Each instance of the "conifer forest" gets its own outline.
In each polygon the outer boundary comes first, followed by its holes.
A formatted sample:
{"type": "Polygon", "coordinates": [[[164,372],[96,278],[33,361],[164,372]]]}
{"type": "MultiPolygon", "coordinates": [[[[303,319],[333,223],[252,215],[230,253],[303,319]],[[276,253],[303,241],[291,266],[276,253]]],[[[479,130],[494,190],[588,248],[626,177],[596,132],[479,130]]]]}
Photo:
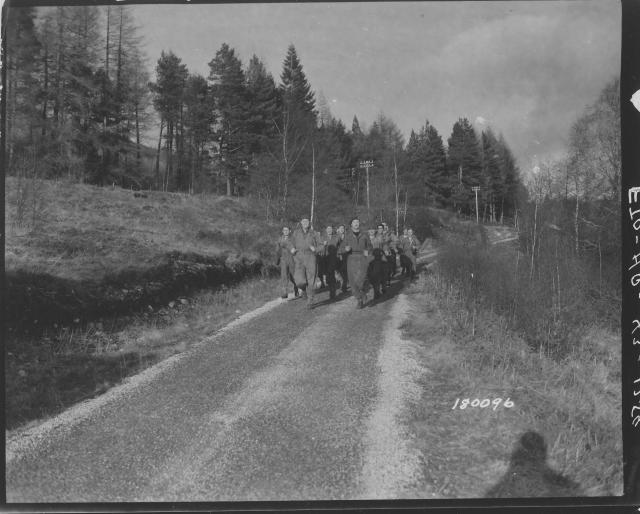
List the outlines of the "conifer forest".
{"type": "Polygon", "coordinates": [[[269,217],[284,219],[308,210],[313,185],[326,210],[335,210],[335,204],[364,207],[367,203],[365,170],[358,163],[373,160],[368,202],[379,207],[397,202],[403,206],[444,206],[468,214],[475,212],[473,186],[482,186],[481,204],[485,217],[495,220],[513,216],[522,187],[518,167],[505,138],[489,129],[477,132],[466,117],[454,121],[450,136],[442,135],[428,121],[411,132],[408,142],[390,116],[381,113],[366,129],[361,127],[356,113],[348,125],[333,117],[322,94],[316,96],[293,44],[287,48],[276,78],[255,55],[243,63],[231,46],[224,44],[210,57],[208,77],[190,72],[179,56],[169,51],[153,57],[144,55],[138,30],[127,6],[56,7],[43,9],[23,8],[13,10],[15,23],[9,25],[8,42],[7,122],[9,170],[35,173],[42,178],[62,177],[92,184],[195,193],[205,192],[257,198],[264,202],[269,217]],[[144,144],[144,134],[154,134],[158,144],[144,144]]]}

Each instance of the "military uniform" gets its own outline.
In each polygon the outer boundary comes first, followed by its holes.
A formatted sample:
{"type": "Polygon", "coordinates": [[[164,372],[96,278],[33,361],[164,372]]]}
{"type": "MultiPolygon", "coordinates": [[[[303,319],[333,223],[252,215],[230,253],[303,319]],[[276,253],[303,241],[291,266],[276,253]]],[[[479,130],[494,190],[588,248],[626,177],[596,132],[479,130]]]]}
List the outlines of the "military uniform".
{"type": "Polygon", "coordinates": [[[407,263],[408,267],[407,271],[412,277],[415,276],[417,267],[417,251],[420,246],[420,242],[415,235],[408,236],[403,236],[401,241],[404,255],[407,257],[408,261],[407,263]]]}
{"type": "Polygon", "coordinates": [[[345,234],[337,234],[339,238],[339,242],[337,251],[338,263],[337,268],[340,275],[342,281],[341,288],[342,293],[346,293],[348,285],[347,260],[347,256],[344,251],[344,242],[345,234]]]}
{"type": "Polygon", "coordinates": [[[325,233],[321,238],[320,257],[324,264],[324,271],[326,278],[326,282],[329,288],[330,294],[330,298],[334,298],[336,291],[336,282],[335,273],[339,266],[338,251],[341,241],[339,234],[333,234],[330,236],[325,233]]]}
{"type": "Polygon", "coordinates": [[[369,263],[367,272],[367,276],[374,292],[374,299],[378,299],[381,295],[385,293],[388,274],[388,267],[383,250],[379,247],[373,248],[371,254],[372,258],[369,263]]]}
{"type": "Polygon", "coordinates": [[[373,250],[377,248],[380,249],[384,252],[386,252],[388,248],[387,243],[384,238],[382,234],[377,233],[371,238],[370,239],[373,250]]]}
{"type": "Polygon", "coordinates": [[[396,271],[396,259],[398,243],[398,239],[394,232],[388,231],[383,234],[387,245],[388,251],[388,255],[387,259],[388,263],[388,280],[387,282],[390,286],[390,279],[395,275],[396,271]]]}
{"type": "Polygon", "coordinates": [[[315,290],[315,284],[317,273],[317,268],[316,253],[320,248],[320,241],[316,232],[310,229],[305,232],[302,228],[298,228],[293,232],[292,241],[292,246],[296,251],[293,255],[293,259],[295,264],[294,279],[297,286],[306,291],[309,306],[312,303],[315,290]]]}
{"type": "Polygon", "coordinates": [[[282,298],[286,298],[288,294],[288,285],[290,281],[293,284],[295,297],[299,295],[299,291],[294,279],[295,266],[293,256],[291,253],[292,244],[290,235],[285,236],[281,235],[276,244],[277,265],[279,265],[281,274],[280,282],[280,286],[282,294],[282,298]]]}
{"type": "Polygon", "coordinates": [[[369,258],[364,252],[370,253],[372,249],[371,242],[367,234],[360,232],[356,234],[349,230],[346,234],[343,243],[344,247],[350,247],[350,251],[344,251],[347,256],[347,273],[354,297],[357,298],[359,306],[362,306],[366,296],[364,290],[369,258]]]}

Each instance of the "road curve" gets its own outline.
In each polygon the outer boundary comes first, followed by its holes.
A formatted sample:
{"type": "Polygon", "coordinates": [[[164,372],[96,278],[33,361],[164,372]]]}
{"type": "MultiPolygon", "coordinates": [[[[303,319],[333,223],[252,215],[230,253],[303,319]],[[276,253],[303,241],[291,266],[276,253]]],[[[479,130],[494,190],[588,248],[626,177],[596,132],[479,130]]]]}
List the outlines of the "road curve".
{"type": "Polygon", "coordinates": [[[396,281],[384,300],[357,311],[351,297],[328,303],[327,292],[317,295],[318,306],[307,312],[303,301],[285,301],[207,340],[135,387],[122,387],[120,393],[68,423],[57,423],[34,446],[16,444],[6,467],[7,502],[86,502],[300,500],[352,499],[380,497],[378,484],[384,484],[383,497],[403,497],[410,488],[425,490],[420,477],[405,465],[393,467],[394,448],[408,451],[402,440],[405,435],[397,420],[381,415],[381,409],[398,401],[394,416],[399,415],[407,395],[412,396],[412,380],[403,380],[390,394],[383,391],[407,370],[419,375],[409,353],[392,349],[403,344],[393,328],[398,326],[398,308],[391,312],[404,284],[396,281]],[[382,438],[375,431],[386,422],[387,431],[382,438]],[[389,437],[400,441],[399,446],[383,442],[389,437]]]}

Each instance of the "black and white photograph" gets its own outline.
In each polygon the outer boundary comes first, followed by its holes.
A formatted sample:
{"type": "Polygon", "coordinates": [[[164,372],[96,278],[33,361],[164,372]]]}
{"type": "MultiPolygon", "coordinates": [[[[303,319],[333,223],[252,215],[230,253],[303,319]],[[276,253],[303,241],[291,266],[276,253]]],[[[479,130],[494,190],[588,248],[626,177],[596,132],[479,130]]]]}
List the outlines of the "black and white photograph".
{"type": "Polygon", "coordinates": [[[621,159],[621,66],[622,6],[619,0],[228,3],[8,3],[3,10],[4,63],[5,470],[7,504],[183,503],[378,500],[559,500],[621,497],[630,486],[628,469],[623,475],[621,207],[626,205],[621,159]]]}

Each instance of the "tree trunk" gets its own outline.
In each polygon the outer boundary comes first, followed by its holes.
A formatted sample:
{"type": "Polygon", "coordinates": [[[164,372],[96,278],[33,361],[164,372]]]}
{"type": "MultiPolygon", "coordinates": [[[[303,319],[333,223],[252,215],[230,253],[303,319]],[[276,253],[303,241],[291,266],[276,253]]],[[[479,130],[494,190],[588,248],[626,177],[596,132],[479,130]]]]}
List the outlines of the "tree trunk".
{"type": "Polygon", "coordinates": [[[119,33],[118,44],[117,59],[116,82],[116,90],[120,92],[121,80],[122,56],[122,42],[123,20],[123,6],[120,6],[120,12],[119,33]]]}
{"type": "Polygon", "coordinates": [[[14,142],[15,138],[13,132],[13,126],[16,110],[16,92],[15,94],[17,70],[15,64],[15,60],[9,54],[8,58],[7,69],[12,71],[13,80],[7,80],[7,92],[6,96],[9,114],[6,119],[6,128],[8,152],[8,160],[7,158],[9,172],[12,168],[12,161],[14,149],[14,142]]]}
{"type": "Polygon", "coordinates": [[[404,212],[403,223],[403,227],[406,227],[406,219],[408,204],[407,195],[407,191],[405,188],[405,193],[404,212]]]}
{"type": "Polygon", "coordinates": [[[396,158],[395,149],[394,145],[394,172],[395,194],[396,220],[396,234],[398,234],[399,226],[399,201],[398,178],[398,174],[396,158]]]}
{"type": "Polygon", "coordinates": [[[58,38],[57,42],[56,65],[55,96],[53,116],[56,123],[56,127],[60,126],[62,95],[60,80],[61,76],[62,50],[62,45],[64,26],[62,16],[62,8],[58,7],[58,38]]]}
{"type": "Polygon", "coordinates": [[[110,42],[110,6],[107,6],[107,12],[106,16],[107,20],[106,33],[106,41],[105,64],[105,73],[108,78],[109,76],[109,52],[110,46],[109,48],[110,42]]]}
{"type": "Polygon", "coordinates": [[[42,120],[42,126],[41,133],[43,140],[46,136],[46,129],[48,101],[49,92],[48,89],[49,85],[48,62],[48,44],[44,44],[44,70],[43,99],[43,105],[41,118],[42,120]]]}
{"type": "Polygon", "coordinates": [[[531,258],[530,281],[532,283],[534,273],[535,255],[536,242],[537,228],[537,220],[538,202],[536,198],[534,214],[534,223],[532,241],[531,258]]]}
{"type": "Polygon", "coordinates": [[[184,176],[184,136],[183,113],[183,101],[180,104],[180,109],[178,126],[176,129],[176,146],[178,161],[176,174],[178,178],[178,190],[184,190],[185,181],[184,176]]]}
{"type": "Polygon", "coordinates": [[[138,103],[136,101],[134,115],[135,113],[135,119],[136,141],[136,167],[139,172],[141,169],[141,152],[140,139],[139,116],[139,108],[138,103]]]}
{"type": "Polygon", "coordinates": [[[315,149],[312,144],[312,193],[311,200],[310,219],[310,223],[313,227],[314,210],[315,198],[315,149]]]}
{"type": "Polygon", "coordinates": [[[163,127],[164,129],[164,121],[162,118],[160,125],[160,134],[159,136],[156,157],[155,171],[156,179],[156,189],[160,190],[161,186],[160,178],[159,161],[161,146],[163,127]]]}
{"type": "Polygon", "coordinates": [[[169,180],[172,174],[173,170],[173,145],[174,125],[173,121],[169,121],[167,129],[168,129],[167,138],[167,164],[165,170],[165,176],[163,185],[163,189],[165,192],[169,190],[168,189],[169,180]]]}
{"type": "Polygon", "coordinates": [[[576,255],[579,255],[579,198],[576,190],[576,202],[574,222],[575,236],[575,249],[576,255]]]}

